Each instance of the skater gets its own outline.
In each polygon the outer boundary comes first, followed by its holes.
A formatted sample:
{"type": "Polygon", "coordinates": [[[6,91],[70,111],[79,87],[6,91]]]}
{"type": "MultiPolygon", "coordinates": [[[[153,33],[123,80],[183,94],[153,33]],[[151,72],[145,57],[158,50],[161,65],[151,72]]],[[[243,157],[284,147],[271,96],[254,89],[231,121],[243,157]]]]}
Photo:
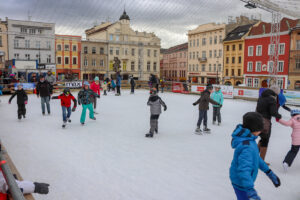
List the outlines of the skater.
{"type": "Polygon", "coordinates": [[[50,86],[51,95],[53,92],[53,87],[56,80],[55,76],[52,74],[52,73],[50,69],[47,73],[47,76],[46,74],[45,80],[49,82],[50,86]]]}
{"type": "Polygon", "coordinates": [[[121,94],[121,79],[122,81],[120,74],[117,74],[117,78],[116,82],[117,92],[116,96],[120,96],[121,94]]]}
{"type": "MultiPolygon", "coordinates": [[[[92,83],[90,87],[91,89],[91,91],[92,89],[94,93],[98,94],[99,97],[98,98],[100,98],[100,91],[101,85],[99,81],[99,77],[97,76],[96,76],[93,83],[92,83]]],[[[96,112],[97,102],[97,98],[95,98],[94,99],[93,103],[94,107],[94,113],[97,114],[99,114],[96,112]]]]}
{"type": "Polygon", "coordinates": [[[89,87],[90,86],[87,80],[86,82],[85,80],[84,84],[84,88],[80,90],[80,91],[78,94],[78,104],[81,105],[82,103],[82,111],[80,121],[82,125],[84,125],[86,116],[86,112],[87,108],[89,111],[89,115],[90,119],[95,120],[97,119],[94,116],[94,112],[92,102],[93,102],[93,98],[100,97],[100,96],[92,91],[89,87]]]}
{"type": "Polygon", "coordinates": [[[77,101],[73,95],[71,93],[69,88],[64,88],[63,92],[64,93],[58,96],[53,96],[52,99],[60,99],[61,101],[62,113],[63,119],[63,123],[62,127],[65,128],[67,123],[67,122],[71,123],[71,118],[70,120],[71,112],[71,100],[73,100],[74,105],[72,109],[72,112],[75,112],[77,105],[77,101]]]}
{"type": "Polygon", "coordinates": [[[131,94],[134,94],[135,85],[135,81],[133,77],[133,75],[130,79],[131,90],[131,94]]]}
{"type": "Polygon", "coordinates": [[[9,100],[9,104],[11,104],[12,99],[17,95],[17,100],[18,110],[17,112],[19,121],[22,117],[25,118],[26,116],[26,110],[25,105],[27,104],[28,98],[27,94],[26,93],[23,89],[23,88],[22,84],[18,84],[17,86],[18,90],[11,96],[9,100]]]}
{"type": "Polygon", "coordinates": [[[39,98],[40,95],[41,99],[42,114],[45,115],[45,103],[46,105],[48,114],[50,115],[50,103],[49,103],[51,92],[51,86],[49,82],[45,80],[44,76],[42,75],[41,74],[40,80],[37,85],[36,87],[37,97],[39,98]]]}
{"type": "Polygon", "coordinates": [[[201,93],[201,97],[194,103],[193,104],[195,107],[198,103],[199,105],[199,118],[197,124],[196,133],[202,133],[202,131],[200,128],[203,119],[204,128],[203,131],[209,133],[210,133],[210,129],[207,126],[207,112],[209,109],[209,103],[213,103],[212,104],[221,106],[222,105],[215,101],[210,98],[210,95],[213,90],[213,86],[210,84],[208,84],[206,88],[206,90],[201,93]]]}
{"type": "Polygon", "coordinates": [[[222,124],[221,123],[221,113],[220,111],[222,107],[224,99],[223,96],[220,86],[216,86],[215,89],[216,90],[212,93],[211,98],[216,102],[220,104],[221,105],[213,105],[213,124],[217,123],[216,122],[217,119],[218,121],[218,125],[222,124]]]}
{"type": "Polygon", "coordinates": [[[299,150],[300,146],[300,110],[292,110],[291,112],[291,116],[292,118],[288,121],[286,121],[282,119],[279,120],[279,123],[285,126],[289,126],[293,129],[291,137],[292,137],[292,144],[291,149],[287,154],[283,162],[283,168],[286,173],[289,166],[290,168],[299,150]]]}
{"type": "Polygon", "coordinates": [[[161,89],[162,94],[164,91],[165,83],[164,79],[161,79],[160,81],[161,89]]]}
{"type": "Polygon", "coordinates": [[[258,144],[259,149],[261,158],[264,160],[267,152],[267,149],[269,141],[271,134],[271,129],[272,125],[271,120],[272,116],[278,119],[281,119],[281,115],[278,112],[276,100],[277,99],[277,95],[274,91],[270,89],[266,89],[261,95],[258,100],[256,110],[256,112],[260,113],[263,117],[264,127],[260,135],[260,140],[258,144]]]}
{"type": "Polygon", "coordinates": [[[270,179],[276,187],[280,187],[280,179],[276,175],[261,158],[259,154],[258,148],[255,140],[264,128],[263,119],[259,113],[255,112],[247,112],[243,117],[243,124],[238,125],[232,134],[232,140],[231,145],[234,150],[234,154],[230,169],[230,179],[236,195],[238,200],[261,200],[257,193],[254,187],[254,183],[256,179],[258,173],[258,169],[264,172],[270,179]]]}
{"type": "Polygon", "coordinates": [[[113,79],[111,81],[111,87],[112,91],[116,92],[115,91],[115,89],[116,85],[113,79]]]}
{"type": "Polygon", "coordinates": [[[104,92],[105,97],[107,94],[107,82],[105,81],[104,80],[102,88],[104,92]]]}
{"type": "Polygon", "coordinates": [[[157,95],[156,87],[151,90],[151,94],[148,100],[147,105],[150,106],[150,114],[151,112],[150,121],[150,129],[149,133],[144,136],[149,137],[153,137],[154,132],[158,133],[158,119],[161,113],[161,106],[163,106],[165,112],[167,109],[167,107],[163,100],[157,95]]]}

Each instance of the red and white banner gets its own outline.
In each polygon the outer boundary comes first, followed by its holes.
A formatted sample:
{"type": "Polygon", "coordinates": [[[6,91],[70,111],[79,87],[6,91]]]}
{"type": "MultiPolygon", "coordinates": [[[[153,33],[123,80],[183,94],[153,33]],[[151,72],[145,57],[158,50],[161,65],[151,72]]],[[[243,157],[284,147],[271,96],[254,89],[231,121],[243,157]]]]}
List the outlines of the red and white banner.
{"type": "MultiPolygon", "coordinates": [[[[219,85],[217,86],[220,86],[221,90],[223,94],[224,98],[232,98],[234,97],[233,86],[219,85]]],[[[199,93],[203,92],[206,88],[206,86],[204,86],[192,85],[191,90],[192,93],[199,93]]],[[[213,85],[214,87],[218,85],[213,85]]]]}
{"type": "Polygon", "coordinates": [[[243,89],[235,88],[234,91],[234,96],[237,97],[255,98],[258,99],[259,95],[259,90],[243,89]]]}
{"type": "Polygon", "coordinates": [[[185,83],[173,83],[172,86],[172,92],[177,93],[189,93],[187,86],[185,83]]]}

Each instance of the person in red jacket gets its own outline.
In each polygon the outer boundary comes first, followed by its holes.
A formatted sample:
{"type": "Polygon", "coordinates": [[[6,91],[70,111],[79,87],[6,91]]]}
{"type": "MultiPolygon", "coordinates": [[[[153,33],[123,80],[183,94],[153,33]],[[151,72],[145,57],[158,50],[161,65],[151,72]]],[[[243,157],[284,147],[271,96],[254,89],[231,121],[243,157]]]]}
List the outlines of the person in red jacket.
{"type": "Polygon", "coordinates": [[[53,96],[52,99],[60,99],[61,101],[62,112],[63,118],[63,123],[62,127],[65,128],[68,121],[70,124],[71,120],[70,118],[71,114],[71,100],[73,100],[74,104],[73,109],[72,107],[72,111],[73,113],[76,109],[77,105],[77,101],[74,96],[70,93],[70,89],[69,88],[65,88],[63,91],[63,94],[62,94],[58,96],[53,96]]]}
{"type": "MultiPolygon", "coordinates": [[[[99,81],[99,77],[97,76],[96,76],[93,83],[91,84],[90,89],[94,90],[92,91],[94,92],[99,95],[98,99],[99,98],[100,98],[100,92],[101,85],[99,81]]],[[[93,101],[94,107],[94,113],[97,114],[95,111],[96,109],[97,104],[97,100],[95,97],[94,99],[94,103],[93,101]]]]}

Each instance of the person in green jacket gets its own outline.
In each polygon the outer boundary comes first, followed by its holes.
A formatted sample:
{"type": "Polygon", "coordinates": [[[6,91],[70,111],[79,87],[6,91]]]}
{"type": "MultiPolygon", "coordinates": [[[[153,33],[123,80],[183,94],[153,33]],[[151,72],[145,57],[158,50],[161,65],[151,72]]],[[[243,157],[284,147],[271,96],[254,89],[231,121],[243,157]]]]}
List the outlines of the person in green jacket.
{"type": "Polygon", "coordinates": [[[222,124],[221,123],[221,115],[220,111],[223,104],[224,99],[223,96],[222,92],[220,88],[220,86],[216,86],[215,89],[216,90],[212,93],[211,98],[218,103],[220,104],[218,105],[213,105],[213,124],[217,123],[216,122],[217,119],[218,121],[218,125],[222,124]]]}
{"type": "Polygon", "coordinates": [[[94,92],[89,87],[90,85],[88,81],[86,81],[85,80],[83,90],[82,88],[78,94],[78,104],[81,105],[82,103],[82,111],[80,121],[82,125],[84,125],[86,116],[86,111],[88,108],[89,112],[89,115],[90,119],[95,120],[97,119],[94,116],[93,104],[92,103],[96,97],[100,98],[100,96],[94,92]]]}

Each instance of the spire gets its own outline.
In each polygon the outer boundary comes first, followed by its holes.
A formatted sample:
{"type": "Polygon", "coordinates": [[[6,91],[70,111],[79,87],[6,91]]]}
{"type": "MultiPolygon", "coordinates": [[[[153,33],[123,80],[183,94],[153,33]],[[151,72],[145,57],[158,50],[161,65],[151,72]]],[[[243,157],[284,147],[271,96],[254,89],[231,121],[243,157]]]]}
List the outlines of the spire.
{"type": "Polygon", "coordinates": [[[121,15],[119,20],[123,20],[123,19],[127,20],[131,20],[130,19],[125,10],[125,6],[124,9],[124,10],[122,15],[121,15]]]}

